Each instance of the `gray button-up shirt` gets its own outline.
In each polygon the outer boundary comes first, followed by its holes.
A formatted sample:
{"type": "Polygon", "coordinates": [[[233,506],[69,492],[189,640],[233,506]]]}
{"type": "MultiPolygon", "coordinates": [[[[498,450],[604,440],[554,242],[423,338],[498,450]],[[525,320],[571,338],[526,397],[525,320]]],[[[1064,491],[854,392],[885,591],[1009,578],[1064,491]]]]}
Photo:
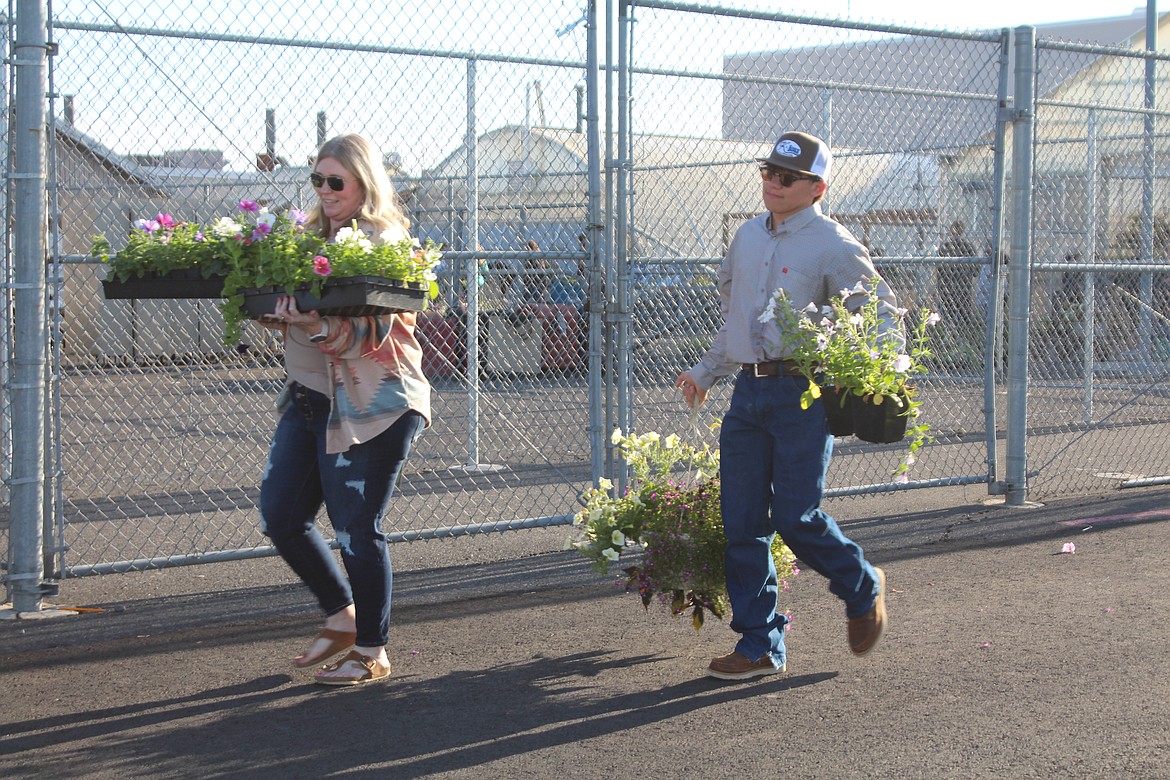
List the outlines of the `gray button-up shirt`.
{"type": "MultiPolygon", "coordinates": [[[[867,251],[843,226],[822,214],[817,203],[772,226],[769,213],[761,214],[741,226],[732,241],[718,275],[723,324],[709,350],[689,372],[702,389],[709,389],[717,378],[734,373],[742,364],[782,359],[788,356],[773,353],[781,339],[776,323],[760,323],[758,319],[776,289],[783,288],[789,301],[799,309],[811,302],[821,308],[842,291],[878,276],[867,251]]],[[[878,282],[879,311],[891,323],[897,300],[885,281],[878,282]]],[[[850,309],[860,307],[864,297],[858,294],[845,302],[850,309]]]]}

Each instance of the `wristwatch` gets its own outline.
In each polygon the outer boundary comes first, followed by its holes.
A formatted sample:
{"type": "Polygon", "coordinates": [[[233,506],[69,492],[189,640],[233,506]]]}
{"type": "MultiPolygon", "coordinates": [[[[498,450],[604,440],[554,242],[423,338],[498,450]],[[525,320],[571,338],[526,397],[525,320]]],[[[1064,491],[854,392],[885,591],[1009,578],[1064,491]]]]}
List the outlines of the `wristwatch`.
{"type": "Polygon", "coordinates": [[[319,333],[308,336],[309,341],[313,343],[319,343],[324,341],[328,336],[328,325],[326,320],[322,319],[321,324],[322,329],[319,333]]]}

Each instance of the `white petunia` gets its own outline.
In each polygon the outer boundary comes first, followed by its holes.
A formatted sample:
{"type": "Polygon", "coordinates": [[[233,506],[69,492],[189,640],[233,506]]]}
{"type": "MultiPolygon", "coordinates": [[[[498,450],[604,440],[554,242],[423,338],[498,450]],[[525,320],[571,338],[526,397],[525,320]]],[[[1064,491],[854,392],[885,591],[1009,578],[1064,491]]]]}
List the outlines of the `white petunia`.
{"type": "Polygon", "coordinates": [[[222,238],[230,237],[241,233],[243,229],[242,225],[228,217],[221,217],[211,224],[210,229],[213,235],[222,238]]]}
{"type": "Polygon", "coordinates": [[[258,225],[266,225],[271,228],[275,226],[278,217],[265,208],[256,214],[255,220],[258,225]]]}
{"type": "Polygon", "coordinates": [[[626,541],[626,538],[622,531],[615,528],[611,535],[611,540],[614,545],[619,547],[624,545],[626,541]]]}
{"type": "Polygon", "coordinates": [[[602,556],[609,561],[614,562],[618,561],[620,557],[619,551],[611,547],[612,548],[607,548],[602,552],[602,556]]]}
{"type": "Polygon", "coordinates": [[[374,245],[363,231],[354,229],[353,227],[346,227],[338,229],[334,241],[337,244],[351,244],[359,248],[368,253],[373,251],[374,245]]]}

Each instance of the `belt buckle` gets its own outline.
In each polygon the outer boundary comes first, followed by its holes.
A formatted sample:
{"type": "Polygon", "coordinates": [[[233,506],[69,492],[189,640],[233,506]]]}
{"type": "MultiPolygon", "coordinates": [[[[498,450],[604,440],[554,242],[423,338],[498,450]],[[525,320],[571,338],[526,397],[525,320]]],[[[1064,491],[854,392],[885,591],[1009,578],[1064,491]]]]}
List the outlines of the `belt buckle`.
{"type": "Polygon", "coordinates": [[[770,375],[767,373],[761,373],[761,363],[752,363],[753,373],[754,378],[762,378],[770,375]]]}

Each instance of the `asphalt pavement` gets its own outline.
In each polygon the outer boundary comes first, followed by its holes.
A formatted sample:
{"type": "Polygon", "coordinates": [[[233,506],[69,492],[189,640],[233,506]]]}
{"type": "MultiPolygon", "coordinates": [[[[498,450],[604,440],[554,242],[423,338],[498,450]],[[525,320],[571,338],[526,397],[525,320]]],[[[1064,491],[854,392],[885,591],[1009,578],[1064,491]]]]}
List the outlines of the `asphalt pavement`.
{"type": "Polygon", "coordinates": [[[1170,623],[1163,614],[1170,589],[1170,488],[1146,488],[1013,508],[984,504],[976,489],[918,491],[832,507],[843,527],[888,574],[890,630],[872,655],[856,659],[846,649],[844,612],[816,573],[801,572],[783,598],[793,615],[787,674],[728,684],[702,676],[709,657],[729,651],[736,638],[724,622],[711,621],[699,632],[594,573],[580,555],[560,549],[570,529],[558,528],[393,546],[396,570],[390,680],[349,689],[324,689],[290,664],[320,626],[307,593],[275,558],[66,581],[56,604],[91,609],[65,617],[0,620],[0,778],[574,778],[1170,778],[1170,623]]]}

